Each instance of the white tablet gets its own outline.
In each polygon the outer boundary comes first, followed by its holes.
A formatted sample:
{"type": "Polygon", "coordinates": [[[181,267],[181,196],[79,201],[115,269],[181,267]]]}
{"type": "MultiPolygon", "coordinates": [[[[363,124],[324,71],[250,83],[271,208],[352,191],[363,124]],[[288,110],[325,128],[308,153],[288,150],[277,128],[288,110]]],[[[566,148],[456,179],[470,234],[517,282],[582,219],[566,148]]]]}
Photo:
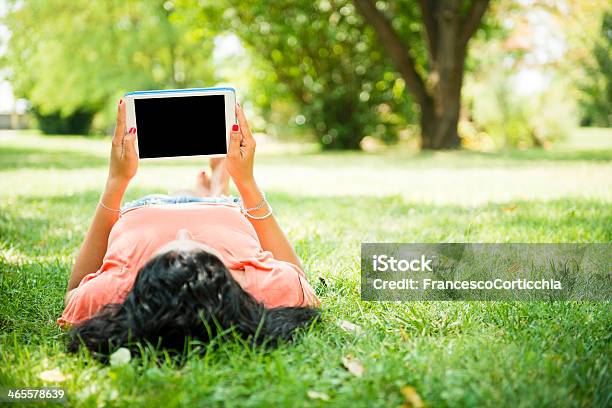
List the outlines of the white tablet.
{"type": "Polygon", "coordinates": [[[171,157],[200,156],[215,157],[227,155],[231,128],[236,123],[235,107],[236,101],[234,88],[200,88],[169,90],[143,91],[130,92],[125,95],[126,109],[126,129],[135,127],[137,131],[137,146],[140,159],[171,157]]]}

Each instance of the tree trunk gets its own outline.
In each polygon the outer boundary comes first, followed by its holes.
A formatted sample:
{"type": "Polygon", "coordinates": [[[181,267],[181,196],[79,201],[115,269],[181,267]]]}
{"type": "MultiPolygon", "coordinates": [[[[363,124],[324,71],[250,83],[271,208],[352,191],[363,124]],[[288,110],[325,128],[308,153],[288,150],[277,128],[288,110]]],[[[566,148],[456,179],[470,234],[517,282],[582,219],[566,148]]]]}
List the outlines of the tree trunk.
{"type": "Polygon", "coordinates": [[[458,135],[457,129],[459,114],[459,109],[453,106],[459,104],[459,98],[450,95],[447,101],[455,97],[456,101],[438,107],[442,108],[439,114],[432,103],[421,107],[421,116],[420,121],[422,140],[421,148],[425,150],[455,149],[460,147],[460,139],[458,135]]]}
{"type": "Polygon", "coordinates": [[[433,49],[433,57],[431,62],[430,81],[431,104],[426,103],[421,106],[422,112],[433,111],[424,115],[421,120],[422,130],[422,148],[427,149],[447,149],[460,147],[460,139],[458,135],[458,124],[461,105],[461,92],[465,59],[466,55],[465,48],[457,40],[460,30],[461,18],[457,9],[459,3],[452,1],[447,2],[443,1],[435,17],[437,21],[436,43],[433,49]],[[422,122],[430,121],[426,124],[422,122]]]}
{"type": "Polygon", "coordinates": [[[421,110],[421,117],[420,121],[422,137],[422,149],[453,149],[460,148],[461,142],[458,133],[458,125],[461,106],[461,95],[464,61],[464,57],[460,57],[448,62],[448,69],[438,69],[439,82],[433,86],[434,98],[427,98],[425,103],[420,104],[421,110]]]}
{"type": "Polygon", "coordinates": [[[429,65],[425,78],[416,70],[414,58],[410,54],[410,44],[403,41],[393,27],[390,20],[381,10],[377,9],[373,0],[354,0],[355,5],[367,22],[371,24],[421,110],[421,119],[422,149],[448,149],[461,147],[457,129],[461,104],[461,90],[468,42],[480,24],[482,17],[488,6],[489,0],[472,0],[467,13],[461,11],[462,2],[455,0],[419,0],[427,46],[429,65]]]}
{"type": "Polygon", "coordinates": [[[464,64],[466,55],[465,48],[460,40],[461,24],[461,15],[459,11],[459,2],[452,0],[440,0],[435,10],[430,10],[431,16],[436,26],[435,36],[430,40],[432,44],[430,51],[431,55],[429,80],[430,86],[429,92],[432,96],[433,104],[429,107],[427,103],[421,106],[423,112],[431,110],[434,112],[425,114],[421,119],[422,131],[422,149],[444,149],[460,147],[460,141],[457,130],[461,101],[461,90],[464,64]],[[425,125],[424,121],[430,121],[425,125]]]}

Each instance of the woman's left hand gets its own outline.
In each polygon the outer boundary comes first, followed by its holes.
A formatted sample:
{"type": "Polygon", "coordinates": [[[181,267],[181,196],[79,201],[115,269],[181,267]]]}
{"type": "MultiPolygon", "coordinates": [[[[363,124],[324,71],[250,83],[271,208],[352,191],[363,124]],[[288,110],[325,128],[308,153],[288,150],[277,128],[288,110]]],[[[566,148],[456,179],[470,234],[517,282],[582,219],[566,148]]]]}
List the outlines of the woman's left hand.
{"type": "Polygon", "coordinates": [[[115,131],[112,141],[112,145],[110,158],[109,177],[110,180],[128,183],[136,174],[139,160],[135,144],[136,138],[136,129],[132,128],[128,130],[126,128],[126,106],[125,101],[121,100],[118,107],[117,120],[115,131]]]}

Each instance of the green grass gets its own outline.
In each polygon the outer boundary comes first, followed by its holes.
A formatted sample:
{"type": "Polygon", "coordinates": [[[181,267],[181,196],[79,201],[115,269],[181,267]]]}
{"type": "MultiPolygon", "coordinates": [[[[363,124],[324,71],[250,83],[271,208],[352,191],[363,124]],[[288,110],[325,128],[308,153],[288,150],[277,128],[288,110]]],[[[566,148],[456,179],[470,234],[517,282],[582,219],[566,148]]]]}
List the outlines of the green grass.
{"type": "MultiPolygon", "coordinates": [[[[146,356],[123,366],[104,366],[82,355],[66,355],[63,332],[53,323],[63,309],[62,297],[72,262],[90,220],[106,175],[107,140],[76,137],[44,137],[24,133],[0,136],[0,386],[33,387],[47,385],[38,376],[44,370],[59,368],[66,378],[62,383],[72,406],[114,406],[399,406],[403,401],[401,386],[412,385],[428,406],[611,406],[612,313],[608,303],[492,303],[464,302],[380,303],[359,300],[359,248],[361,242],[612,242],[612,131],[591,130],[578,132],[573,139],[549,151],[510,151],[493,154],[462,152],[415,154],[396,151],[383,154],[287,152],[262,144],[257,161],[257,177],[303,261],[305,268],[323,303],[323,321],[292,344],[267,352],[230,341],[201,357],[191,357],[182,367],[170,360],[157,364],[146,356]],[[350,355],[362,361],[365,374],[359,378],[342,368],[342,357],[350,355]],[[362,327],[361,333],[346,331],[338,325],[344,319],[362,327]],[[309,398],[308,390],[327,394],[329,401],[309,398]]],[[[189,186],[199,165],[198,161],[143,162],[126,198],[189,186]]]]}

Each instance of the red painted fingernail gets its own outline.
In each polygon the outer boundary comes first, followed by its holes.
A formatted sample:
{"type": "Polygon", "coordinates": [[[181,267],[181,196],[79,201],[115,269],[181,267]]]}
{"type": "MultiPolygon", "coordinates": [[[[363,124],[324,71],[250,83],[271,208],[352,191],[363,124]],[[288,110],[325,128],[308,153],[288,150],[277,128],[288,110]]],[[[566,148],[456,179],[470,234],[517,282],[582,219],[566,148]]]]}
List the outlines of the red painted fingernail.
{"type": "Polygon", "coordinates": [[[136,132],[136,128],[132,127],[131,129],[130,127],[129,133],[131,134],[135,134],[136,132]]]}
{"type": "Polygon", "coordinates": [[[120,105],[124,102],[122,101],[124,100],[120,99],[119,104],[120,105]]]}
{"type": "Polygon", "coordinates": [[[234,124],[232,127],[232,131],[235,132],[237,132],[239,130],[239,126],[238,124],[234,124]]]}

